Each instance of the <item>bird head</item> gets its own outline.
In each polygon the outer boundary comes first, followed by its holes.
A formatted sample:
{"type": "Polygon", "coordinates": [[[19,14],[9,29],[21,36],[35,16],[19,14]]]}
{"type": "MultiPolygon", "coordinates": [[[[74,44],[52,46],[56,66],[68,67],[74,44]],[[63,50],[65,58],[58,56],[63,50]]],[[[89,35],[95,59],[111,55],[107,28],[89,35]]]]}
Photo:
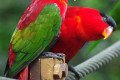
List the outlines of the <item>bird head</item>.
{"type": "Polygon", "coordinates": [[[73,27],[76,27],[76,32],[79,38],[82,39],[89,41],[97,40],[103,38],[105,39],[109,37],[116,28],[116,24],[112,17],[111,17],[104,13],[94,9],[89,8],[77,7],[69,7],[66,14],[67,14],[66,17],[74,17],[75,20],[73,20],[77,22],[77,25],[73,27]]]}
{"type": "Polygon", "coordinates": [[[104,37],[104,39],[108,38],[112,33],[112,31],[115,31],[116,27],[116,23],[113,19],[113,18],[102,12],[100,12],[100,14],[102,17],[102,21],[108,24],[109,25],[105,30],[104,28],[104,32],[102,34],[104,37]]]}

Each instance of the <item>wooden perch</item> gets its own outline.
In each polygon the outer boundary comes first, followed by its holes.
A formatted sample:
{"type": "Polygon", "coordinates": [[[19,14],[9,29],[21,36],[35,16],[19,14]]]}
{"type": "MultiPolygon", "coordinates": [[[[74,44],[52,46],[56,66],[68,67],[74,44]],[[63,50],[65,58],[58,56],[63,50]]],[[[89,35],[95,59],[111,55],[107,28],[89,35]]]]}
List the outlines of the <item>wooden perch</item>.
{"type": "MultiPolygon", "coordinates": [[[[30,80],[65,80],[66,75],[67,77],[68,72],[68,68],[67,64],[61,60],[56,59],[52,58],[41,58],[37,59],[34,63],[30,68],[30,80]]],[[[65,57],[63,57],[63,59],[65,62],[65,57]]]]}

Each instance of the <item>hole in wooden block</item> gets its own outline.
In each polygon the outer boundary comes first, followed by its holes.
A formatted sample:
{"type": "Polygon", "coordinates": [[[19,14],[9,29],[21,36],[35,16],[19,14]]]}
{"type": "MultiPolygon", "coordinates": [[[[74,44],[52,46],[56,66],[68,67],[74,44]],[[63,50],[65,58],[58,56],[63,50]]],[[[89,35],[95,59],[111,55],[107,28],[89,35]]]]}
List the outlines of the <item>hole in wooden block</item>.
{"type": "Polygon", "coordinates": [[[68,74],[68,66],[65,62],[64,64],[61,64],[62,68],[62,77],[66,77],[68,74]]]}
{"type": "Polygon", "coordinates": [[[54,75],[53,73],[54,79],[61,79],[62,77],[62,68],[60,64],[56,64],[54,67],[54,75]]]}

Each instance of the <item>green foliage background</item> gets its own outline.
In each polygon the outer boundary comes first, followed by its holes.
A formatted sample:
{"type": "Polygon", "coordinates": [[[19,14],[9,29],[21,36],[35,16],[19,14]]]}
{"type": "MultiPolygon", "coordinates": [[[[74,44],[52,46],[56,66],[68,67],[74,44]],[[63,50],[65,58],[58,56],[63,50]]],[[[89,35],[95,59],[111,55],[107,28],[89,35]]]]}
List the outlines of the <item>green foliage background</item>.
{"type": "MultiPolygon", "coordinates": [[[[3,71],[4,71],[7,60],[8,55],[9,43],[10,39],[15,28],[22,14],[30,3],[32,1],[30,0],[13,0],[15,1],[9,0],[0,0],[0,76],[3,76],[3,71]]],[[[90,74],[81,80],[120,80],[120,58],[117,58],[112,62],[106,65],[100,69],[90,74]]],[[[74,65],[74,66],[81,63],[82,62],[91,57],[99,52],[103,50],[114,43],[115,42],[119,40],[120,40],[119,33],[120,35],[120,30],[116,31],[111,35],[111,37],[106,40],[104,40],[88,55],[85,54],[86,49],[87,49],[90,44],[90,42],[85,45],[75,57],[71,62],[70,60],[70,65],[74,65]]],[[[74,0],[69,0],[69,6],[77,6],[88,7],[96,9],[106,13],[109,13],[112,9],[118,0],[80,0],[72,1],[74,0]]],[[[120,14],[120,11],[118,11],[118,14],[120,14]]],[[[120,18],[120,16],[116,16],[119,18],[120,18]]],[[[116,21],[119,22],[120,24],[120,21],[116,21]]]]}

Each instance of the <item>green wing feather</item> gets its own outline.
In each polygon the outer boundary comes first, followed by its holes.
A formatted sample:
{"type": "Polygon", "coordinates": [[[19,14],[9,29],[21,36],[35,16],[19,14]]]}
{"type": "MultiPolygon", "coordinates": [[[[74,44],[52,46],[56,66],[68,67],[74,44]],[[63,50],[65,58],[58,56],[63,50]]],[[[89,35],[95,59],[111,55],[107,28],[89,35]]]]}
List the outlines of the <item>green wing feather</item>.
{"type": "Polygon", "coordinates": [[[15,76],[16,74],[22,70],[25,66],[29,64],[42,53],[45,48],[46,48],[53,38],[53,37],[58,35],[60,27],[61,21],[60,11],[59,10],[56,5],[52,4],[48,4],[50,5],[46,5],[41,12],[36,20],[27,27],[26,27],[22,30],[20,30],[16,28],[16,29],[11,40],[13,46],[12,48],[15,53],[15,60],[12,65],[8,72],[8,76],[11,77],[15,76]]]}

